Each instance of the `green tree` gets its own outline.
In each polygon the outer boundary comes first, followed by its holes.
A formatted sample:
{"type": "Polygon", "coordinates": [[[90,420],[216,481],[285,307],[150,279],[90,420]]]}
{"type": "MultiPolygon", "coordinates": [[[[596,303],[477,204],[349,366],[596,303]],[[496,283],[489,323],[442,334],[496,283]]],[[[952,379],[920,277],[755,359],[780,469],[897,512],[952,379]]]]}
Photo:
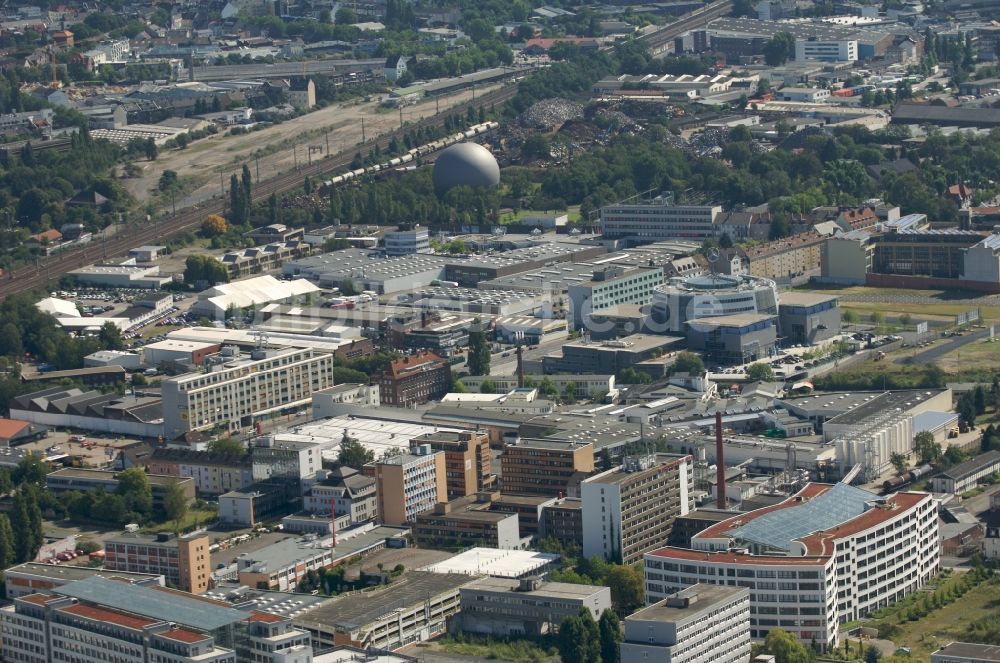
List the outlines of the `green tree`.
{"type": "Polygon", "coordinates": [[[620,621],[616,613],[612,610],[604,610],[599,620],[598,624],[600,636],[601,652],[601,663],[620,663],[620,644],[623,638],[620,621]]]}
{"type": "Polygon", "coordinates": [[[145,142],[143,146],[143,150],[147,159],[150,161],[156,160],[158,153],[158,148],[153,138],[148,138],[145,142]]]}
{"type": "Polygon", "coordinates": [[[878,329],[882,325],[884,321],[884,314],[879,311],[872,311],[869,317],[869,321],[878,329]]]}
{"type": "Polygon", "coordinates": [[[942,454],[941,448],[930,431],[920,431],[914,438],[914,450],[922,464],[934,462],[940,459],[942,454]]]}
{"type": "Polygon", "coordinates": [[[777,628],[769,631],[765,643],[765,650],[769,653],[774,655],[777,663],[810,663],[815,660],[815,653],[802,644],[798,639],[783,629],[777,628]]]}
{"type": "Polygon", "coordinates": [[[11,471],[5,468],[0,468],[0,496],[7,495],[13,491],[14,485],[11,471]]]}
{"type": "Polygon", "coordinates": [[[612,603],[619,615],[626,615],[630,614],[643,605],[644,597],[644,581],[642,569],[639,565],[616,565],[610,565],[603,579],[603,583],[611,588],[612,603]]]}
{"type": "Polygon", "coordinates": [[[671,368],[671,374],[682,373],[687,373],[693,375],[701,375],[705,370],[704,364],[700,356],[691,352],[684,351],[678,354],[671,368]]]}
{"type": "Polygon", "coordinates": [[[903,473],[907,466],[907,455],[897,452],[896,452],[891,455],[890,461],[897,473],[903,473]]]}
{"type": "Polygon", "coordinates": [[[20,489],[14,497],[9,517],[11,527],[17,534],[14,538],[14,555],[17,563],[23,563],[34,559],[44,540],[42,525],[43,520],[39,503],[39,490],[34,484],[26,483],[20,489]]]}
{"type": "Polygon", "coordinates": [[[351,7],[342,6],[336,11],[335,18],[336,25],[352,25],[358,23],[358,15],[351,7]]]}
{"type": "Polygon", "coordinates": [[[904,312],[898,319],[900,324],[904,327],[910,326],[912,319],[910,315],[904,312]]]}
{"type": "Polygon", "coordinates": [[[354,468],[360,468],[366,464],[375,460],[375,453],[363,446],[357,439],[349,437],[345,434],[341,441],[341,443],[338,453],[338,461],[343,465],[354,468]]]}
{"type": "Polygon", "coordinates": [[[766,363],[754,363],[747,368],[747,376],[750,381],[770,381],[774,380],[774,373],[770,365],[766,363]]]}
{"type": "Polygon", "coordinates": [[[117,475],[118,485],[115,492],[124,499],[127,509],[147,516],[152,510],[152,490],[148,476],[142,468],[128,468],[117,475]]]}
{"type": "Polygon", "coordinates": [[[343,281],[340,286],[340,293],[345,296],[354,296],[361,293],[361,289],[358,288],[352,279],[348,278],[343,281]]]}
{"type": "Polygon", "coordinates": [[[14,485],[19,486],[26,484],[31,484],[40,487],[45,485],[45,477],[49,470],[48,466],[40,455],[31,453],[20,460],[12,473],[12,477],[14,485]]]}
{"type": "Polygon", "coordinates": [[[106,350],[122,350],[125,344],[120,328],[112,322],[108,321],[103,324],[100,329],[98,335],[98,339],[102,348],[106,350]]]}
{"type": "Polygon", "coordinates": [[[238,439],[230,437],[220,437],[209,442],[207,446],[208,451],[215,453],[236,456],[245,456],[248,452],[246,445],[238,439]]]}
{"type": "Polygon", "coordinates": [[[524,142],[522,146],[522,154],[524,158],[529,160],[542,159],[548,159],[550,156],[550,147],[549,140],[542,134],[535,133],[529,136],[524,142]]]}
{"type": "Polygon", "coordinates": [[[0,570],[8,568],[14,564],[16,559],[15,542],[15,535],[10,520],[6,514],[0,514],[0,570]]]}
{"type": "Polygon", "coordinates": [[[764,54],[767,64],[774,66],[783,64],[795,56],[795,38],[791,33],[782,31],[775,34],[764,46],[764,54]]]}
{"type": "Polygon", "coordinates": [[[496,385],[493,380],[488,378],[483,380],[480,386],[480,393],[485,394],[492,394],[496,393],[496,385]]]}
{"type": "Polygon", "coordinates": [[[469,346],[467,366],[471,375],[476,376],[488,375],[490,371],[491,354],[485,330],[479,318],[474,320],[473,325],[469,333],[469,346]]]}
{"type": "Polygon", "coordinates": [[[164,496],[163,505],[164,513],[167,519],[174,522],[175,528],[179,528],[180,523],[188,513],[188,500],[178,482],[173,482],[168,487],[164,496]]]}
{"type": "Polygon", "coordinates": [[[971,392],[967,392],[958,399],[956,410],[960,415],[961,419],[970,427],[974,426],[978,413],[974,397],[971,392]]]}
{"type": "Polygon", "coordinates": [[[601,648],[599,628],[588,608],[581,608],[579,614],[564,619],[560,627],[557,642],[557,647],[563,661],[572,661],[582,663],[601,663],[601,648]]]}
{"type": "Polygon", "coordinates": [[[858,317],[856,313],[852,310],[845,310],[842,314],[842,321],[847,324],[856,324],[858,321],[858,317]]]}

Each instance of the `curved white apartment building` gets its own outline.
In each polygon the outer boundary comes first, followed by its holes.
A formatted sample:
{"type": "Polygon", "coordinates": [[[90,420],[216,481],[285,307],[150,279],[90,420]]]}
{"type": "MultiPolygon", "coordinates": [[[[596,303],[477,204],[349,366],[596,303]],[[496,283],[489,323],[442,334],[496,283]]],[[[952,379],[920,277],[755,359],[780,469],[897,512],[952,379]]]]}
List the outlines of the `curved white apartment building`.
{"type": "Polygon", "coordinates": [[[825,649],[836,646],[838,624],[858,619],[919,589],[938,571],[940,557],[936,508],[929,493],[900,492],[885,498],[845,484],[831,485],[811,483],[782,503],[721,521],[692,538],[692,549],[668,547],[644,555],[647,604],[656,602],[679,590],[698,583],[747,587],[750,592],[750,626],[752,639],[763,640],[771,628],[781,628],[797,635],[806,645],[814,642],[825,649]]]}

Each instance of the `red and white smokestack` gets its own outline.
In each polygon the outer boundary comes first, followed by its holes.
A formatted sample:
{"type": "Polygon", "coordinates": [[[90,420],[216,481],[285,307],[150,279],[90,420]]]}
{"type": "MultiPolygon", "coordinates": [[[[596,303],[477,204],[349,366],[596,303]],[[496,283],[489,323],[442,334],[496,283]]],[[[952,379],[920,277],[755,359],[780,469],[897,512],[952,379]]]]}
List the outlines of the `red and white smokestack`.
{"type": "Polygon", "coordinates": [[[716,472],[717,508],[722,509],[726,509],[726,493],[725,468],[723,442],[722,415],[721,411],[717,411],[716,416],[715,430],[716,436],[716,472]]]}

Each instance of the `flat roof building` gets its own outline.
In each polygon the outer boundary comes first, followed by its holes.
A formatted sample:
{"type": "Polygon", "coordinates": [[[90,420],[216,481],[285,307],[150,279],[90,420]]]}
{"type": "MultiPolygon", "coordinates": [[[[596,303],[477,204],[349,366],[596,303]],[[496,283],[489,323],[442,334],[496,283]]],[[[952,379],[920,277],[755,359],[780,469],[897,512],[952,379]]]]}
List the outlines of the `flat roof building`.
{"type": "Polygon", "coordinates": [[[750,628],[750,593],[747,588],[705,584],[696,584],[633,613],[624,619],[624,640],[620,646],[622,663],[642,663],[652,660],[668,663],[694,663],[698,661],[710,661],[714,663],[743,663],[749,660],[751,647],[750,628]]]}
{"type": "Polygon", "coordinates": [[[208,537],[203,535],[177,537],[169,532],[153,535],[127,534],[105,540],[104,568],[114,571],[160,575],[174,585],[187,592],[201,594],[208,590],[211,568],[208,537]]]}
{"type": "MultiPolygon", "coordinates": [[[[51,492],[57,494],[73,491],[86,492],[95,489],[101,489],[111,493],[118,489],[119,481],[119,473],[112,471],[87,468],[63,468],[46,474],[46,488],[51,492]]],[[[195,499],[195,483],[191,478],[165,475],[146,474],[151,487],[154,508],[160,508],[171,485],[178,485],[189,504],[195,499]]]]}
{"type": "Polygon", "coordinates": [[[309,632],[315,650],[320,651],[343,644],[364,649],[374,648],[394,651],[414,642],[426,640],[445,632],[448,619],[460,610],[460,588],[474,581],[469,576],[409,570],[389,586],[365,593],[363,601],[349,595],[335,598],[305,611],[294,618],[294,625],[309,632]]]}
{"type": "Polygon", "coordinates": [[[429,445],[432,450],[444,452],[445,456],[447,494],[449,499],[471,495],[492,488],[496,479],[496,475],[491,473],[491,461],[488,435],[478,431],[438,431],[421,435],[410,440],[410,448],[416,448],[422,445],[429,445]]]}
{"type": "Polygon", "coordinates": [[[931,654],[931,663],[995,663],[1000,662],[1000,646],[983,644],[956,642],[952,642],[931,654]]]}
{"type": "Polygon", "coordinates": [[[582,481],[579,488],[582,500],[583,554],[587,560],[595,556],[620,563],[631,564],[642,559],[643,554],[666,544],[669,540],[674,519],[689,512],[693,507],[693,458],[685,455],[663,454],[652,454],[648,456],[626,457],[621,466],[595,475],[582,481]]]}
{"type": "Polygon", "coordinates": [[[561,559],[558,554],[538,552],[529,550],[503,550],[491,548],[474,547],[441,561],[425,567],[420,570],[446,574],[460,574],[470,576],[487,576],[512,579],[542,575],[561,559]]]}
{"type": "Polygon", "coordinates": [[[901,492],[885,498],[845,484],[832,485],[809,483],[796,494],[775,505],[739,514],[705,529],[692,538],[693,549],[667,547],[644,555],[647,603],[658,601],[697,582],[724,586],[734,582],[756,582],[751,597],[750,638],[762,641],[773,628],[782,627],[807,644],[813,642],[825,650],[838,645],[840,624],[861,618],[920,589],[938,572],[940,555],[936,506],[930,494],[901,492]]]}
{"type": "Polygon", "coordinates": [[[1000,451],[991,450],[943,471],[931,479],[932,488],[934,492],[939,493],[960,494],[973,489],[981,482],[994,476],[1000,471],[1000,451]]]}
{"type": "Polygon", "coordinates": [[[594,471],[594,447],[592,443],[568,442],[553,440],[523,438],[516,444],[506,446],[501,457],[501,485],[505,493],[562,496],[567,494],[572,486],[594,471]]]}
{"type": "Polygon", "coordinates": [[[722,365],[744,364],[767,359],[777,352],[777,341],[776,316],[768,314],[756,314],[748,313],[731,315],[720,317],[705,317],[688,321],[687,339],[689,348],[703,353],[709,361],[722,365]]]}
{"type": "Polygon", "coordinates": [[[414,453],[405,453],[366,465],[364,473],[375,477],[379,518],[384,524],[401,525],[414,522],[418,514],[432,510],[437,503],[447,502],[446,477],[446,461],[444,452],[434,452],[427,444],[416,448],[414,453]]]}
{"type": "Polygon", "coordinates": [[[130,583],[164,585],[164,576],[159,574],[140,573],[70,565],[57,565],[29,562],[4,569],[6,598],[10,600],[19,597],[42,592],[93,576],[103,576],[130,583]]]}
{"type": "Polygon", "coordinates": [[[220,362],[206,368],[205,372],[190,373],[166,379],[161,383],[164,413],[164,437],[174,439],[191,430],[202,430],[220,426],[232,431],[251,427],[259,419],[279,415],[289,410],[311,405],[311,393],[334,386],[333,372],[335,359],[333,354],[309,349],[287,349],[271,351],[256,350],[247,356],[236,353],[219,355],[220,362]]]}
{"type": "Polygon", "coordinates": [[[461,611],[453,621],[452,630],[465,633],[473,633],[504,637],[525,635],[534,636],[554,633],[565,618],[579,614],[585,608],[597,621],[604,611],[611,608],[610,587],[544,581],[539,577],[512,579],[489,577],[476,580],[460,589],[461,611]]]}

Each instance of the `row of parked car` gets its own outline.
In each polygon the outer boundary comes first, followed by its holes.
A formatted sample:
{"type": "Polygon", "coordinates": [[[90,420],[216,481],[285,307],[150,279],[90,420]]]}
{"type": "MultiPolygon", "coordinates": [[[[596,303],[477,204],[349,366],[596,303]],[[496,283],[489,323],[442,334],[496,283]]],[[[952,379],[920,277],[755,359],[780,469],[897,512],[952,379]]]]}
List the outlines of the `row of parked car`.
{"type": "Polygon", "coordinates": [[[54,565],[56,565],[62,562],[67,562],[85,554],[82,549],[77,549],[74,551],[66,551],[45,559],[43,563],[54,565]]]}

